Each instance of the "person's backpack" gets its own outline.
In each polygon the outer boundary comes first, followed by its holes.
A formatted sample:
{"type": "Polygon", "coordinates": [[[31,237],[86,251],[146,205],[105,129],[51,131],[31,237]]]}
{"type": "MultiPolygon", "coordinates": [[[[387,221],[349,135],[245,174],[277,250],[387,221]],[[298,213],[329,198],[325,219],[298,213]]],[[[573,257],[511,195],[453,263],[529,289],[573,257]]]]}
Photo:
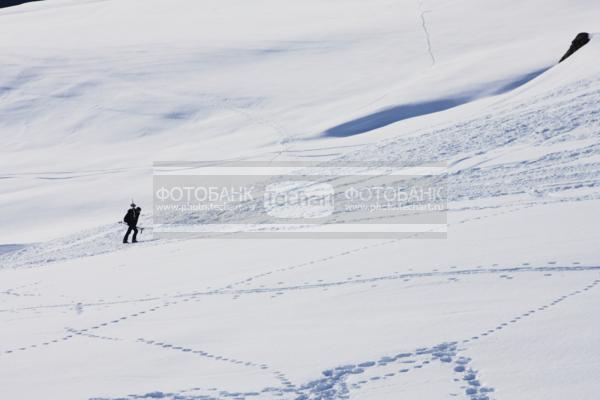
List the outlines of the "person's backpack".
{"type": "Polygon", "coordinates": [[[141,213],[141,209],[140,207],[136,207],[134,212],[133,221],[134,225],[137,225],[139,217],[141,213]]]}
{"type": "Polygon", "coordinates": [[[124,217],[123,221],[127,224],[129,225],[133,223],[133,213],[131,209],[130,210],[129,209],[124,217]]]}

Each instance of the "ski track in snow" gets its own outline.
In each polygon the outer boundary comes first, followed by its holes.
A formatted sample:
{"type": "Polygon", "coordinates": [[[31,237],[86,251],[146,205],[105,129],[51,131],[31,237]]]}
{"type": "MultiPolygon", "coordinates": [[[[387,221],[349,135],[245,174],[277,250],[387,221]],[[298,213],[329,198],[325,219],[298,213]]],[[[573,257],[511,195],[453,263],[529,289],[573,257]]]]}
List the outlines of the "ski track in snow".
{"type": "MultiPolygon", "coordinates": [[[[600,265],[560,264],[550,260],[547,265],[499,265],[467,267],[448,266],[445,271],[398,273],[368,277],[353,275],[335,280],[298,284],[282,282],[277,286],[246,287],[265,277],[320,264],[378,247],[396,244],[400,240],[391,240],[361,246],[302,263],[277,267],[236,281],[217,289],[180,294],[167,293],[141,298],[88,302],[74,300],[65,303],[1,309],[0,313],[23,313],[73,307],[79,314],[88,307],[109,306],[115,309],[116,316],[83,328],[65,327],[64,335],[32,344],[0,350],[0,357],[14,357],[23,352],[54,345],[58,346],[81,337],[110,342],[127,341],[159,351],[177,352],[214,361],[233,364],[270,373],[280,384],[275,387],[266,387],[257,392],[236,392],[215,388],[187,388],[172,392],[157,391],[143,394],[126,395],[120,399],[162,398],[167,399],[278,398],[303,400],[316,399],[344,399],[376,382],[402,378],[435,364],[447,366],[449,377],[456,383],[456,391],[448,395],[473,400],[491,400],[500,389],[486,382],[475,361],[464,355],[471,345],[502,334],[513,326],[531,321],[538,314],[551,312],[574,297],[587,295],[600,284],[600,265]],[[584,274],[589,281],[579,289],[569,289],[552,300],[516,313],[510,318],[461,338],[450,338],[444,342],[382,355],[378,359],[357,360],[352,364],[333,366],[308,382],[294,383],[285,374],[264,362],[240,359],[231,355],[218,355],[205,349],[142,337],[135,339],[100,335],[103,328],[117,325],[209,296],[244,296],[271,294],[273,299],[294,291],[335,289],[356,285],[370,285],[380,282],[401,283],[422,278],[445,278],[452,282],[461,277],[488,274],[509,280],[520,274],[558,274],[584,274]],[[115,308],[123,304],[140,304],[137,311],[125,313],[115,308]]],[[[532,195],[531,201],[501,205],[493,212],[456,222],[463,224],[543,205],[597,199],[600,180],[600,145],[585,142],[598,136],[596,128],[600,123],[600,80],[585,80],[509,108],[519,111],[508,112],[499,103],[491,113],[448,127],[436,129],[416,137],[401,137],[366,146],[356,153],[344,157],[400,162],[406,165],[419,165],[425,159],[434,162],[450,160],[450,202],[492,198],[513,195],[532,195]],[[568,142],[578,144],[575,148],[553,150],[532,159],[497,163],[498,159],[519,145],[549,146],[568,142]],[[559,198],[553,195],[580,189],[592,190],[592,194],[559,198]]],[[[59,261],[112,252],[122,247],[113,240],[122,233],[122,226],[114,224],[47,243],[29,246],[0,256],[1,269],[50,266],[59,261]]],[[[0,296],[36,297],[35,289],[40,281],[0,291],[0,296]]],[[[255,116],[245,115],[257,124],[270,126],[280,134],[283,153],[287,140],[287,133],[270,121],[255,116]]],[[[425,11],[420,12],[430,56],[435,63],[425,19],[425,11]]],[[[154,241],[141,245],[159,245],[165,241],[154,241]]],[[[436,177],[422,177],[422,181],[440,179],[436,177]]],[[[222,107],[238,112],[225,102],[222,107]]]]}
{"type": "MultiPolygon", "coordinates": [[[[596,106],[600,100],[600,79],[579,81],[576,85],[566,86],[550,93],[537,97],[536,101],[516,104],[517,115],[508,113],[501,107],[489,114],[464,122],[414,137],[385,140],[378,144],[363,146],[358,153],[351,153],[341,159],[356,159],[379,160],[409,166],[422,164],[424,160],[439,162],[454,160],[450,165],[448,199],[450,204],[455,201],[491,198],[520,194],[527,194],[539,199],[538,204],[550,201],[576,201],[600,197],[600,162],[596,161],[600,156],[600,145],[585,142],[598,136],[594,128],[600,124],[600,111],[596,106]],[[499,164],[484,165],[500,155],[489,156],[490,152],[508,151],[518,145],[550,145],[570,142],[581,145],[576,148],[552,151],[531,160],[511,161],[499,164]],[[596,190],[595,194],[578,198],[562,199],[552,198],[554,194],[581,188],[596,190]],[[470,159],[480,160],[476,165],[460,168],[470,159]]],[[[0,254],[0,268],[24,266],[37,266],[73,258],[88,256],[115,251],[121,246],[114,238],[120,236],[123,227],[117,224],[107,226],[40,245],[34,245],[6,254],[0,254]]],[[[442,179],[447,177],[422,177],[422,181],[442,179]]],[[[218,216],[226,221],[228,215],[218,216]]],[[[340,216],[340,222],[347,222],[340,216]]]]}
{"type": "MultiPolygon", "coordinates": [[[[255,293],[267,291],[269,290],[264,288],[259,288],[252,290],[232,290],[235,286],[247,285],[255,280],[275,274],[299,269],[309,267],[343,257],[347,257],[360,252],[384,246],[396,244],[407,239],[393,239],[372,244],[363,245],[338,253],[315,259],[305,262],[288,266],[280,267],[257,274],[252,275],[244,279],[232,283],[215,290],[206,291],[192,294],[193,295],[210,294],[210,295],[227,293],[232,294],[255,293]]],[[[187,295],[165,293],[159,296],[151,296],[137,299],[108,301],[100,300],[94,303],[80,303],[84,306],[100,306],[159,300],[166,298],[182,297],[187,295]]],[[[491,218],[533,207],[535,203],[528,203],[517,207],[505,209],[483,216],[477,216],[459,221],[454,224],[458,225],[463,224],[473,221],[479,221],[483,219],[491,218]]],[[[71,307],[79,301],[73,301],[69,303],[28,307],[20,309],[22,310],[37,310],[45,308],[54,308],[71,307]]],[[[406,274],[400,277],[407,280],[412,276],[416,277],[420,274],[406,274]]],[[[433,276],[437,272],[425,273],[420,276],[433,276]]],[[[311,288],[316,287],[307,285],[295,288],[311,288]]],[[[37,265],[41,261],[37,258],[33,265],[37,265]]],[[[319,284],[316,288],[323,288],[327,285],[319,284]]],[[[114,240],[110,240],[112,244],[111,248],[115,246],[114,240]]],[[[281,287],[271,291],[280,292],[281,287]]],[[[83,255],[77,253],[76,257],[82,257],[83,255]]],[[[110,238],[109,233],[103,236],[110,238]]],[[[10,311],[0,309],[0,312],[10,311]]],[[[371,283],[370,279],[365,282],[371,283]]],[[[376,280],[383,278],[372,278],[376,280]]],[[[55,262],[54,259],[49,262],[55,262]]],[[[108,252],[108,250],[102,252],[108,252]]]]}
{"type": "MultiPolygon", "coordinates": [[[[397,272],[393,274],[364,278],[360,274],[350,276],[342,280],[327,282],[323,280],[313,283],[307,283],[299,285],[283,286],[286,282],[279,282],[280,286],[274,287],[266,287],[262,285],[256,288],[240,289],[228,288],[180,294],[168,294],[160,296],[109,301],[103,301],[80,303],[71,302],[67,303],[0,309],[0,313],[11,313],[25,311],[36,311],[47,309],[72,308],[76,306],[83,308],[113,306],[126,304],[164,301],[164,306],[177,304],[179,299],[188,299],[209,296],[234,296],[235,300],[242,295],[263,294],[273,293],[277,295],[281,295],[287,292],[306,290],[316,290],[340,287],[371,284],[379,282],[400,281],[405,282],[420,278],[445,278],[455,282],[460,276],[489,275],[497,275],[501,278],[508,279],[513,279],[511,274],[530,273],[542,273],[546,274],[559,273],[593,272],[600,271],[600,265],[587,266],[574,262],[572,266],[557,266],[559,265],[501,267],[496,264],[487,268],[481,266],[468,269],[458,270],[454,266],[448,271],[439,271],[439,269],[429,272],[401,273],[397,272]]],[[[130,314],[130,317],[136,317],[146,312],[130,314]]],[[[153,307],[147,311],[154,311],[158,309],[153,307]]]]}
{"type": "MultiPolygon", "coordinates": [[[[427,347],[422,347],[405,352],[382,356],[377,360],[367,360],[335,367],[322,372],[322,377],[300,385],[294,385],[280,372],[274,373],[283,384],[282,387],[267,387],[258,392],[234,392],[212,389],[221,398],[259,398],[263,395],[270,396],[274,395],[281,398],[293,398],[297,400],[320,399],[342,399],[349,398],[351,390],[357,390],[374,381],[385,380],[403,376],[413,370],[425,368],[427,365],[439,362],[448,366],[450,373],[456,376],[454,380],[463,394],[471,400],[492,400],[495,388],[481,382],[480,372],[471,365],[471,359],[460,354],[468,348],[468,344],[499,334],[514,324],[525,321],[537,313],[546,312],[575,296],[581,295],[593,289],[600,284],[600,279],[595,279],[580,289],[569,292],[535,308],[530,309],[477,334],[457,341],[450,341],[427,347]],[[349,379],[356,377],[356,382],[348,383],[349,379]]],[[[198,388],[171,392],[154,392],[124,397],[129,399],[150,398],[183,399],[203,399],[216,398],[209,394],[185,394],[190,392],[203,390],[198,388]]],[[[137,339],[141,342],[193,354],[211,357],[209,353],[189,348],[141,339],[137,339]]],[[[240,364],[244,362],[234,359],[220,358],[220,360],[240,364]]],[[[258,364],[248,362],[244,364],[254,367],[258,364]]],[[[259,364],[261,368],[268,369],[267,364],[259,364]]],[[[458,396],[460,393],[450,393],[449,396],[458,396]]]]}
{"type": "MultiPolygon", "coordinates": [[[[531,308],[506,321],[501,322],[470,337],[393,355],[385,355],[376,361],[367,360],[350,365],[338,366],[322,372],[323,377],[301,385],[294,385],[281,371],[272,371],[273,375],[281,382],[282,386],[265,388],[260,392],[242,393],[238,392],[218,391],[220,398],[238,398],[253,397],[268,394],[284,398],[307,399],[330,399],[347,398],[351,390],[357,390],[373,381],[386,380],[398,376],[402,376],[413,369],[420,369],[433,362],[440,362],[453,368],[453,372],[462,375],[454,381],[465,382],[459,387],[472,400],[482,400],[491,399],[490,395],[496,390],[492,387],[483,385],[478,378],[478,371],[469,366],[470,359],[460,356],[460,352],[465,350],[469,344],[499,333],[505,329],[538,313],[550,310],[555,306],[575,296],[583,294],[593,289],[600,283],[600,279],[595,279],[579,290],[571,291],[535,308],[531,308]],[[347,383],[348,378],[365,374],[365,378],[351,384],[347,383]],[[401,368],[390,372],[394,365],[401,368]]],[[[501,277],[526,272],[600,272],[600,266],[552,266],[542,267],[524,266],[508,268],[493,267],[488,269],[477,269],[395,275],[349,282],[324,283],[319,285],[309,285],[309,288],[373,282],[379,280],[395,280],[411,278],[489,273],[502,274],[501,277]]],[[[228,294],[232,292],[218,291],[194,294],[143,310],[83,329],[66,328],[67,334],[59,338],[8,350],[1,351],[0,355],[8,356],[17,353],[67,341],[79,336],[111,341],[120,341],[124,339],[113,337],[107,337],[90,333],[112,324],[117,324],[168,307],[194,300],[203,295],[228,294]]],[[[215,355],[205,351],[139,337],[136,342],[173,351],[177,351],[222,362],[226,362],[266,370],[272,369],[266,364],[250,361],[244,361],[231,357],[215,355]]],[[[125,398],[170,398],[207,399],[206,395],[186,395],[182,397],[184,393],[197,390],[188,389],[173,393],[154,392],[140,395],[131,395],[125,398]]],[[[301,287],[237,291],[241,294],[258,293],[266,291],[276,291],[295,290],[301,287]]]]}

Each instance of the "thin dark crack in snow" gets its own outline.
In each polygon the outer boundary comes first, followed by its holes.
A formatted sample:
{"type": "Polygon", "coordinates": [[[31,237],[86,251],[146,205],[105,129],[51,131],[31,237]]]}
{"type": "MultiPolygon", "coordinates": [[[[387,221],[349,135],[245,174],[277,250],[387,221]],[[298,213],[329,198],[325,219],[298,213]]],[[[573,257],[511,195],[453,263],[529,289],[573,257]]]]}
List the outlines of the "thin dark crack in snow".
{"type": "Polygon", "coordinates": [[[427,22],[425,16],[426,13],[431,12],[430,10],[423,10],[423,1],[419,0],[419,6],[421,22],[422,28],[425,35],[427,46],[427,50],[432,62],[432,66],[436,64],[436,59],[432,47],[430,34],[427,26],[427,22]]]}

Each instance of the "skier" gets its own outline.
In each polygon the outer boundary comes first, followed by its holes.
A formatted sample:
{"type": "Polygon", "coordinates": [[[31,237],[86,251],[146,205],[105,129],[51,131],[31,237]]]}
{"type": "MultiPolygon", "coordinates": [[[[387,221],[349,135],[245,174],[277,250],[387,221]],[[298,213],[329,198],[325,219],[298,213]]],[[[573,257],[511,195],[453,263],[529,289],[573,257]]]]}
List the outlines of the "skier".
{"type": "Polygon", "coordinates": [[[137,235],[138,231],[137,226],[138,219],[141,212],[141,208],[137,207],[135,203],[132,203],[130,208],[127,212],[124,218],[124,222],[128,225],[128,229],[123,239],[123,243],[128,243],[128,238],[131,232],[133,231],[132,243],[137,243],[137,235]]]}

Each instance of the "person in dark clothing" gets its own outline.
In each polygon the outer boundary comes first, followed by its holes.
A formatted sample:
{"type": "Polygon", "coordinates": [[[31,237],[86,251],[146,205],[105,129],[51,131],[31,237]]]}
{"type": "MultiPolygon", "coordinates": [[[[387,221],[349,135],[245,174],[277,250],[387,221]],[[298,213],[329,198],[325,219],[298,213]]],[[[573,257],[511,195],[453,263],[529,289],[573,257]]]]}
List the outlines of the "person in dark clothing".
{"type": "Polygon", "coordinates": [[[137,226],[138,220],[141,212],[141,208],[132,203],[130,208],[127,212],[124,218],[124,222],[128,225],[128,229],[123,239],[123,243],[128,243],[128,239],[131,232],[133,231],[132,243],[137,243],[137,235],[138,231],[137,226]]]}

